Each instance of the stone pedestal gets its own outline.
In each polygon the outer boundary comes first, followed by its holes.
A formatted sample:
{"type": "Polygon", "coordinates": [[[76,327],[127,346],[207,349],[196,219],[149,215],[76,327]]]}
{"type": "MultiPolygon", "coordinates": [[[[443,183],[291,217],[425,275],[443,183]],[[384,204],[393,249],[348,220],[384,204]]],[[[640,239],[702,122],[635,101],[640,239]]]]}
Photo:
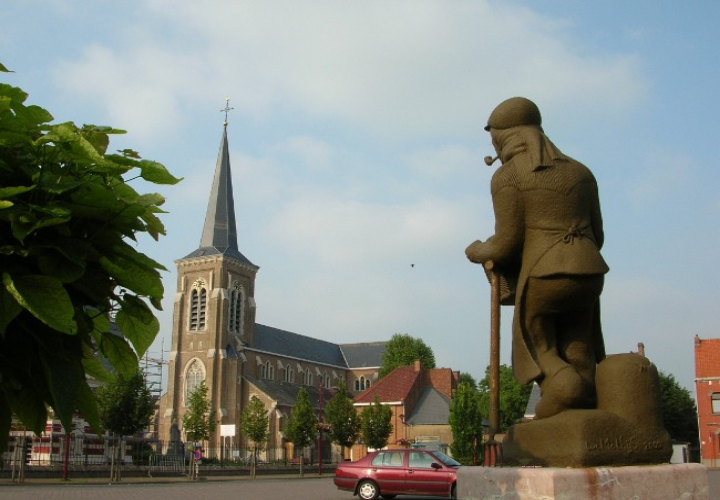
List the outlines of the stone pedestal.
{"type": "Polygon", "coordinates": [[[672,454],[672,443],[669,435],[662,426],[638,425],[611,412],[600,410],[569,410],[555,416],[511,426],[502,443],[502,463],[507,466],[581,467],[624,466],[668,463],[672,454]]]}
{"type": "Polygon", "coordinates": [[[457,480],[457,498],[461,500],[678,500],[710,500],[709,485],[707,468],[699,464],[665,464],[661,465],[596,468],[543,468],[463,467],[459,469],[457,480]]]}

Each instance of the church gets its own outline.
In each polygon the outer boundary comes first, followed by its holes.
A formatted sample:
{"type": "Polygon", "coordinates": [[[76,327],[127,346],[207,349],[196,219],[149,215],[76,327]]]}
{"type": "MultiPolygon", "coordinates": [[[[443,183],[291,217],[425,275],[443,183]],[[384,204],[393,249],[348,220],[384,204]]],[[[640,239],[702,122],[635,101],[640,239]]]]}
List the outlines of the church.
{"type": "MultiPolygon", "coordinates": [[[[239,251],[226,120],[224,126],[199,247],[176,261],[177,281],[174,305],[171,345],[168,366],[168,388],[161,398],[157,421],[158,437],[168,444],[173,421],[180,427],[190,393],[204,381],[208,389],[208,397],[218,424],[207,445],[205,457],[229,457],[227,450],[246,448],[250,445],[240,431],[240,415],[252,397],[257,396],[268,410],[270,435],[263,458],[268,461],[294,458],[297,454],[284,438],[282,429],[301,387],[307,389],[311,403],[318,409],[333,396],[332,389],[343,382],[352,395],[370,388],[377,376],[386,342],[337,344],[256,323],[255,280],[259,267],[239,251]]],[[[324,443],[322,459],[331,459],[329,443],[324,443]]]]}

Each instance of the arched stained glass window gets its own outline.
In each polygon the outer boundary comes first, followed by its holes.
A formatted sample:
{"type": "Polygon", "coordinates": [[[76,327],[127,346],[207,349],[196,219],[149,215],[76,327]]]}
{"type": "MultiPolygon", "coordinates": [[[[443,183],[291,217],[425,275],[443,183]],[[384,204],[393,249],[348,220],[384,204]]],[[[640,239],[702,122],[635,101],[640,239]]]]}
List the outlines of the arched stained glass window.
{"type": "Polygon", "coordinates": [[[186,372],[185,381],[185,390],[184,394],[186,407],[190,394],[205,380],[205,371],[200,361],[196,359],[191,362],[191,363],[186,372]]]}

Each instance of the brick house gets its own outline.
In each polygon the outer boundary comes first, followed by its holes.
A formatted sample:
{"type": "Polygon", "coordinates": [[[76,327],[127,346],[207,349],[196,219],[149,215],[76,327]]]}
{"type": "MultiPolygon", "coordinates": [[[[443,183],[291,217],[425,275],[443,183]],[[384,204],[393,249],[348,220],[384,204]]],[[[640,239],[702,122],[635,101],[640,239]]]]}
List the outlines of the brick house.
{"type": "MultiPolygon", "coordinates": [[[[388,448],[409,446],[441,450],[447,452],[452,441],[452,434],[449,423],[449,408],[452,395],[459,382],[459,373],[448,368],[424,369],[419,360],[414,365],[398,367],[364,392],[355,397],[354,404],[359,412],[373,403],[377,395],[381,403],[391,408],[393,431],[388,441],[388,448]]],[[[362,443],[357,443],[351,450],[351,459],[355,460],[365,455],[368,450],[362,443]]]]}
{"type": "Polygon", "coordinates": [[[712,467],[720,466],[720,339],[701,339],[697,334],[694,339],[695,345],[695,387],[699,426],[699,433],[701,453],[701,462],[706,465],[712,467]]]}

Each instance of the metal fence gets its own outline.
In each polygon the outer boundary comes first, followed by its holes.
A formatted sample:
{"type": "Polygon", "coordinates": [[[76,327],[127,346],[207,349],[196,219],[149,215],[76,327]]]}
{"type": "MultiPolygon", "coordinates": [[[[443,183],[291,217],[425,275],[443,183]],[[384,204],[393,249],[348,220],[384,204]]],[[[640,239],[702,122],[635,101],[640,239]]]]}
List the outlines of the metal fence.
{"type": "MultiPolygon", "coordinates": [[[[6,449],[1,455],[0,470],[22,471],[29,469],[47,469],[60,468],[72,470],[108,469],[115,446],[123,448],[119,455],[124,465],[129,467],[148,468],[149,472],[183,472],[195,458],[195,450],[200,451],[200,462],[204,465],[250,466],[253,459],[253,449],[228,440],[220,447],[208,447],[206,443],[192,443],[168,442],[152,438],[130,437],[119,439],[76,432],[70,434],[44,433],[38,436],[29,432],[10,435],[6,449]]],[[[291,467],[300,465],[300,450],[296,449],[291,453],[289,447],[258,449],[256,463],[259,467],[291,467]]],[[[339,449],[323,442],[322,453],[320,458],[316,446],[305,448],[304,454],[304,465],[319,464],[319,457],[324,465],[341,461],[339,449]]]]}
{"type": "Polygon", "coordinates": [[[124,450],[121,454],[124,464],[148,465],[150,457],[158,453],[159,445],[158,440],[149,438],[129,437],[122,440],[106,436],[88,435],[78,432],[65,435],[57,433],[44,434],[37,436],[29,432],[22,434],[9,436],[7,447],[2,454],[3,468],[16,467],[21,464],[32,467],[44,467],[67,466],[73,468],[89,468],[108,465],[111,460],[113,448],[120,445],[124,450]]]}

